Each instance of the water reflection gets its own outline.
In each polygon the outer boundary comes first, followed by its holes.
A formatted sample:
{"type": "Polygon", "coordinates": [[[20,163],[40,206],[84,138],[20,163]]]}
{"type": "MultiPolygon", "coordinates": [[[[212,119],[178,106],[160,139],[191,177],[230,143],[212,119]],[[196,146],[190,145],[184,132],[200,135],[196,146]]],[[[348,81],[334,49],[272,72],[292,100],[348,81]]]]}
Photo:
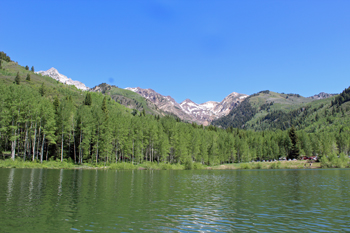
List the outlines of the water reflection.
{"type": "Polygon", "coordinates": [[[293,232],[306,231],[344,231],[350,228],[349,220],[350,197],[349,190],[350,170],[296,170],[224,171],[113,171],[91,170],[55,170],[33,169],[0,169],[0,193],[0,228],[2,232],[26,231],[31,232],[44,231],[48,232],[91,231],[103,232],[114,231],[178,231],[182,232],[195,231],[205,232],[258,231],[276,232],[283,231],[293,232]]]}
{"type": "Polygon", "coordinates": [[[15,171],[17,169],[13,168],[11,169],[10,169],[8,181],[8,185],[6,186],[8,186],[7,197],[6,201],[9,202],[11,200],[13,188],[13,183],[15,171]]]}

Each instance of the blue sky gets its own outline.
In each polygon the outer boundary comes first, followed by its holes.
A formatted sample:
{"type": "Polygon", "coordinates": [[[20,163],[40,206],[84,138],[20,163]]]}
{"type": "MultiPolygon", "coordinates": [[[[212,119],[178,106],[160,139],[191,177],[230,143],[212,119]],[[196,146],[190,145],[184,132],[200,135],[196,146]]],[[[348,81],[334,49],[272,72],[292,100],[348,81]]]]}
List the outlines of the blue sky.
{"type": "Polygon", "coordinates": [[[211,100],[219,101],[232,92],[251,94],[264,90],[300,94],[307,97],[320,92],[339,93],[350,84],[350,1],[330,0],[246,0],[242,1],[204,0],[163,1],[159,0],[71,1],[66,0],[34,1],[1,0],[0,5],[0,23],[1,27],[0,48],[21,65],[34,66],[36,70],[46,70],[54,66],[61,73],[90,87],[106,82],[123,88],[132,87],[151,88],[164,95],[171,95],[178,103],[188,98],[199,104],[211,100]]]}

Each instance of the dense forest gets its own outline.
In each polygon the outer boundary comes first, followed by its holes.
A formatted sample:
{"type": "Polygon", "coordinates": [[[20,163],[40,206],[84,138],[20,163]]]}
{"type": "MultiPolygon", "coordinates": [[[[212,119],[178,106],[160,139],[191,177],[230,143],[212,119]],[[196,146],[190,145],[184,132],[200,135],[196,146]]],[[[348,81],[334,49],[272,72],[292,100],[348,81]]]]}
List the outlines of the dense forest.
{"type": "MultiPolygon", "coordinates": [[[[350,130],[348,126],[343,126],[335,129],[331,132],[326,131],[310,133],[302,130],[295,131],[294,127],[283,130],[266,130],[256,131],[230,127],[225,129],[214,126],[204,127],[200,125],[181,122],[177,117],[145,114],[145,111],[131,110],[115,101],[108,95],[92,92],[84,92],[73,87],[58,83],[50,78],[38,75],[26,68],[7,60],[2,60],[0,74],[0,151],[3,155],[16,159],[41,161],[46,160],[70,161],[76,163],[111,163],[130,162],[137,164],[147,161],[158,163],[179,163],[183,164],[195,162],[210,165],[239,162],[247,162],[253,160],[269,160],[284,157],[294,158],[303,155],[307,156],[318,155],[318,157],[342,154],[348,155],[350,147],[350,130]],[[10,70],[14,67],[18,70],[10,70]]],[[[266,119],[275,119],[278,112],[272,112],[266,119]]],[[[250,110],[243,102],[241,106],[250,110]]],[[[307,108],[303,112],[311,110],[307,108]]]]}

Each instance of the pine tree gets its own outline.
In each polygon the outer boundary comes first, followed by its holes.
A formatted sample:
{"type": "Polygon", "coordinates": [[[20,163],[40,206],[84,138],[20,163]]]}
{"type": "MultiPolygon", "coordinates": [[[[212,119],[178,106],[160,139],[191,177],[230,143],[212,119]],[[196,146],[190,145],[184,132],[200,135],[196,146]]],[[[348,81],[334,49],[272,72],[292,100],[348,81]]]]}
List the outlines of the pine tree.
{"type": "Polygon", "coordinates": [[[291,159],[296,159],[299,155],[300,154],[299,149],[297,143],[298,145],[298,137],[296,133],[296,131],[294,127],[295,126],[292,126],[289,132],[289,137],[291,140],[292,144],[290,152],[288,158],[291,159]]]}
{"type": "Polygon", "coordinates": [[[29,70],[29,66],[27,64],[25,67],[25,70],[29,70]]]}
{"type": "Polygon", "coordinates": [[[31,78],[29,73],[28,72],[26,79],[27,81],[31,81],[31,78]]]}
{"type": "Polygon", "coordinates": [[[40,88],[39,87],[39,92],[41,96],[44,96],[46,92],[45,86],[43,82],[40,88]]]}
{"type": "Polygon", "coordinates": [[[17,72],[17,74],[15,78],[14,83],[16,83],[18,86],[20,83],[20,79],[19,72],[17,72]]]}
{"type": "Polygon", "coordinates": [[[106,114],[108,110],[106,104],[106,96],[105,96],[102,103],[102,108],[101,106],[102,111],[106,114]]]}
{"type": "Polygon", "coordinates": [[[34,66],[32,66],[31,69],[32,72],[34,72],[34,66]]]}
{"type": "Polygon", "coordinates": [[[1,58],[0,60],[0,69],[2,69],[1,58]]]}
{"type": "Polygon", "coordinates": [[[85,99],[84,104],[90,106],[91,106],[92,102],[91,93],[87,93],[85,99]]]}
{"type": "Polygon", "coordinates": [[[53,103],[56,114],[58,113],[58,109],[60,105],[60,102],[57,96],[56,95],[54,102],[53,103]]]}

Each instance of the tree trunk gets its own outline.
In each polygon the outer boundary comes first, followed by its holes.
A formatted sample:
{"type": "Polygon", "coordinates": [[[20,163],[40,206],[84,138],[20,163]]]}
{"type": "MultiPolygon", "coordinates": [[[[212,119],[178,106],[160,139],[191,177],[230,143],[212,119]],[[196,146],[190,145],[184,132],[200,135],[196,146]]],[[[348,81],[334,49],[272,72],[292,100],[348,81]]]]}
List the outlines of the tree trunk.
{"type": "Polygon", "coordinates": [[[74,162],[77,163],[76,158],[76,149],[75,138],[74,129],[73,132],[73,138],[74,142],[73,140],[74,152],[74,162]]]}
{"type": "Polygon", "coordinates": [[[98,161],[98,146],[99,132],[99,126],[98,128],[97,139],[97,143],[96,156],[96,165],[98,161]]]}
{"type": "Polygon", "coordinates": [[[40,120],[40,124],[38,136],[38,143],[36,157],[38,160],[38,153],[40,145],[40,141],[41,129],[41,118],[40,120]]]}
{"type": "Polygon", "coordinates": [[[32,160],[33,162],[35,159],[35,149],[36,143],[35,145],[36,141],[36,137],[37,131],[36,126],[37,128],[37,123],[35,123],[35,130],[33,144],[33,149],[32,147],[33,151],[32,153],[33,153],[32,157],[33,155],[32,160]]]}
{"type": "Polygon", "coordinates": [[[115,153],[116,159],[116,164],[118,161],[118,143],[116,140],[115,144],[116,148],[116,155],[115,153]]]}
{"type": "Polygon", "coordinates": [[[27,144],[28,132],[27,121],[25,124],[25,129],[26,131],[25,136],[24,149],[24,153],[23,157],[24,161],[26,160],[27,144]]]}
{"type": "Polygon", "coordinates": [[[134,138],[133,140],[133,144],[132,157],[132,164],[134,164],[133,160],[134,158],[134,138]]]}
{"type": "Polygon", "coordinates": [[[40,157],[41,164],[43,160],[44,146],[45,138],[45,134],[44,132],[42,144],[41,150],[40,157]]]}
{"type": "Polygon", "coordinates": [[[81,160],[82,156],[82,144],[81,146],[82,140],[82,129],[80,132],[80,136],[79,151],[79,162],[81,165],[82,158],[81,160]]]}
{"type": "Polygon", "coordinates": [[[63,135],[64,137],[63,130],[63,125],[62,128],[62,132],[61,136],[62,134],[61,139],[61,162],[63,162],[63,135]]]}
{"type": "Polygon", "coordinates": [[[48,161],[48,154],[49,144],[47,142],[47,146],[46,150],[47,148],[46,153],[46,161],[48,161]]]}
{"type": "MultiPolygon", "coordinates": [[[[16,142],[16,130],[13,129],[13,133],[15,138],[11,143],[11,156],[12,160],[15,160],[15,156],[16,142]]],[[[14,120],[12,120],[12,127],[14,124],[14,120]]]]}

